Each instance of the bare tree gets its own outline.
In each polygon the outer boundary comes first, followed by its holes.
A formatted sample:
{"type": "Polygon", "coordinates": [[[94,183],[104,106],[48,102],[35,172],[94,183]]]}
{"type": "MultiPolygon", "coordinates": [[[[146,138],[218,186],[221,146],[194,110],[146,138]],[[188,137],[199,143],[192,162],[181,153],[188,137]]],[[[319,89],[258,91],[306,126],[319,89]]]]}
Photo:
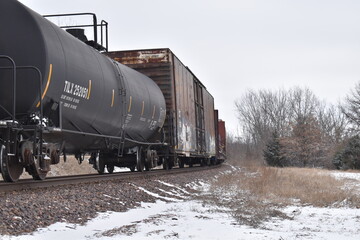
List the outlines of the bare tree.
{"type": "Polygon", "coordinates": [[[322,130],[327,136],[329,141],[330,141],[334,144],[342,144],[343,140],[347,138],[349,134],[349,122],[345,114],[343,114],[343,109],[341,105],[335,106],[331,104],[326,105],[324,102],[319,108],[317,114],[317,118],[322,130]]]}
{"type": "Polygon", "coordinates": [[[259,90],[259,94],[261,101],[261,106],[263,114],[267,119],[268,127],[271,131],[271,135],[275,131],[281,135],[284,135],[288,130],[287,126],[290,120],[289,117],[291,117],[291,110],[289,104],[289,94],[283,90],[279,90],[275,92],[272,92],[268,90],[259,90]]]}
{"type": "Polygon", "coordinates": [[[276,131],[281,135],[288,131],[287,126],[289,122],[290,109],[289,104],[289,97],[286,91],[280,90],[276,92],[272,92],[268,90],[260,90],[257,92],[249,90],[242,98],[235,102],[238,118],[243,128],[243,135],[250,138],[260,149],[265,146],[266,143],[274,131],[276,131]]]}
{"type": "Polygon", "coordinates": [[[245,139],[253,151],[258,153],[263,151],[268,144],[274,132],[278,135],[282,146],[284,146],[283,152],[288,160],[290,165],[301,166],[322,166],[327,165],[326,162],[331,162],[329,155],[333,153],[336,147],[346,135],[347,125],[346,119],[339,108],[329,105],[324,102],[320,102],[310,89],[297,87],[287,91],[281,90],[276,91],[264,90],[254,91],[250,90],[241,98],[235,103],[238,118],[241,124],[243,130],[242,139],[245,139]]]}
{"type": "Polygon", "coordinates": [[[307,88],[303,88],[295,87],[289,91],[290,95],[289,97],[289,101],[291,108],[290,112],[292,116],[290,117],[292,121],[293,122],[297,122],[300,124],[304,123],[308,117],[314,116],[316,114],[316,110],[320,103],[318,99],[311,90],[307,88]]]}
{"type": "Polygon", "coordinates": [[[358,82],[355,87],[351,92],[346,98],[345,103],[342,109],[343,112],[347,118],[351,123],[354,130],[359,131],[360,129],[360,82],[358,82]]]}
{"type": "Polygon", "coordinates": [[[329,146],[318,122],[314,116],[307,116],[306,118],[302,118],[302,120],[295,123],[292,127],[292,134],[289,136],[281,138],[281,143],[283,147],[283,155],[286,159],[287,164],[291,166],[295,166],[304,167],[308,166],[313,167],[322,167],[325,165],[325,161],[331,159],[326,159],[327,157],[326,153],[329,146]]]}

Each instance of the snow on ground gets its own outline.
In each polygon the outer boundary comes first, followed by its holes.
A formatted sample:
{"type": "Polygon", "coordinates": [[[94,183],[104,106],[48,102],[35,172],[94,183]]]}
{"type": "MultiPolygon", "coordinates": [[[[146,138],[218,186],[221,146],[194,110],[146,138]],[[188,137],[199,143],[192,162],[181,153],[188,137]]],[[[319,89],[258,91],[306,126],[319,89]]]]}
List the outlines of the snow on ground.
{"type": "MultiPolygon", "coordinates": [[[[140,190],[159,199],[156,203],[142,203],[139,208],[120,213],[112,212],[100,213],[97,218],[91,220],[84,225],[64,223],[57,223],[43,229],[39,229],[31,235],[25,235],[16,237],[0,236],[0,239],[13,240],[24,239],[28,240],[49,239],[124,239],[202,239],[210,240],[214,239],[272,239],[276,240],[287,239],[360,239],[360,209],[340,208],[318,208],[310,206],[291,206],[280,210],[287,215],[288,219],[273,218],[263,224],[261,229],[238,224],[231,216],[231,210],[203,204],[200,200],[188,200],[189,192],[181,187],[160,181],[162,185],[174,188],[170,191],[159,191],[165,193],[167,197],[162,196],[139,186],[135,186],[140,190]],[[183,193],[183,198],[179,199],[183,193]]],[[[360,184],[360,173],[349,173],[335,172],[333,177],[351,179],[360,184]]],[[[205,191],[209,191],[209,183],[198,181],[187,185],[192,188],[205,191]]]]}
{"type": "Polygon", "coordinates": [[[357,189],[357,195],[359,195],[360,197],[360,173],[358,172],[348,172],[334,171],[330,173],[332,174],[331,175],[337,179],[343,179],[346,181],[344,187],[346,189],[357,189]]]}
{"type": "Polygon", "coordinates": [[[359,181],[360,184],[360,173],[356,172],[352,173],[353,172],[345,172],[335,171],[331,173],[332,175],[333,176],[338,179],[347,179],[359,181]]]}
{"type": "Polygon", "coordinates": [[[305,207],[289,207],[284,210],[294,220],[287,220],[273,219],[266,225],[266,229],[256,229],[245,226],[239,226],[228,214],[217,211],[216,207],[204,206],[196,201],[175,202],[167,203],[159,200],[155,203],[142,203],[140,208],[121,213],[108,212],[99,214],[97,218],[90,221],[85,226],[63,223],[57,223],[45,229],[40,229],[31,235],[10,238],[6,237],[2,239],[22,239],[33,240],[50,239],[54,240],[73,239],[157,239],[262,239],[341,239],[360,239],[360,209],[340,209],[305,207]]]}
{"type": "Polygon", "coordinates": [[[317,208],[309,206],[305,207],[296,207],[292,206],[284,209],[283,212],[292,218],[292,219],[278,221],[274,220],[268,223],[267,226],[272,233],[281,233],[281,236],[285,239],[356,239],[360,239],[360,209],[338,208],[317,208]]]}
{"type": "Polygon", "coordinates": [[[73,239],[120,239],[159,239],[213,239],[214,235],[219,238],[226,237],[225,239],[233,239],[235,232],[233,231],[232,220],[225,214],[218,213],[214,214],[210,213],[206,207],[195,201],[166,203],[162,201],[154,203],[142,203],[141,208],[135,209],[122,213],[109,212],[100,214],[97,218],[90,221],[84,226],[80,226],[71,224],[59,223],[53,225],[46,229],[41,229],[32,235],[18,237],[9,239],[50,239],[54,240],[73,239]],[[219,228],[222,233],[219,235],[219,228]]]}

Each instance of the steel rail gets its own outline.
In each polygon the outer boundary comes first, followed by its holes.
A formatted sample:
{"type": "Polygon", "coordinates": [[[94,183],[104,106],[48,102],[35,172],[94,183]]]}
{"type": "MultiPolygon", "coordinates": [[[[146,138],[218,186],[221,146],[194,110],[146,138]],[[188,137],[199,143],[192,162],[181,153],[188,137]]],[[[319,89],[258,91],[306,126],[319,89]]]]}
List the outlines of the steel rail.
{"type": "Polygon", "coordinates": [[[133,179],[152,176],[161,176],[175,174],[182,174],[186,173],[204,171],[221,167],[222,165],[220,164],[208,167],[176,168],[169,170],[165,170],[159,169],[150,171],[138,172],[121,172],[110,174],[93,174],[81,175],[65,176],[49,177],[42,181],[35,180],[29,179],[22,179],[14,183],[10,183],[2,181],[0,183],[0,192],[6,192],[26,190],[30,190],[42,188],[47,188],[51,187],[69,185],[73,185],[85,183],[94,183],[98,182],[114,180],[119,181],[117,180],[133,179]]]}

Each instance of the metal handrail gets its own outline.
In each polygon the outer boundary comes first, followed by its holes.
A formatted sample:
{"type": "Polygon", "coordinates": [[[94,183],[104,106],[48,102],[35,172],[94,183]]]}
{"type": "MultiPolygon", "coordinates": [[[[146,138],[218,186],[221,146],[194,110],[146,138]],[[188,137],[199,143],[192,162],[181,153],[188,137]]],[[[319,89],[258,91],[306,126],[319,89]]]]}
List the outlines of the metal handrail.
{"type": "MultiPolygon", "coordinates": [[[[43,119],[43,106],[41,97],[42,95],[42,74],[40,70],[37,67],[33,66],[17,66],[15,65],[14,72],[16,75],[16,70],[19,69],[30,69],[35,70],[36,73],[37,71],[39,82],[39,98],[40,106],[40,122],[42,125],[43,119]]],[[[13,94],[14,94],[13,104],[16,106],[16,82],[15,80],[14,89],[15,89],[13,94]]],[[[13,121],[15,121],[16,116],[16,112],[14,107],[13,112],[13,121]]],[[[13,69],[13,67],[0,67],[0,69],[13,69]]],[[[15,64],[14,59],[13,61],[11,57],[6,56],[7,58],[5,59],[11,59],[14,63],[15,64]]],[[[1,56],[0,56],[1,59],[3,57],[1,56]]],[[[10,113],[7,111],[6,111],[6,112],[10,113]]]]}
{"type": "Polygon", "coordinates": [[[47,15],[43,15],[44,18],[54,17],[71,16],[80,16],[91,15],[93,17],[93,21],[94,37],[94,42],[97,43],[97,18],[95,14],[93,13],[73,13],[71,14],[57,14],[47,15]]]}
{"type": "Polygon", "coordinates": [[[96,14],[92,13],[71,13],[69,14],[57,14],[47,15],[43,15],[44,18],[73,16],[84,16],[89,15],[93,17],[93,24],[91,25],[83,25],[63,26],[58,26],[61,28],[67,28],[86,27],[93,27],[94,39],[95,45],[98,44],[98,31],[97,27],[101,26],[101,47],[103,47],[103,28],[105,25],[106,37],[106,45],[105,49],[107,53],[108,51],[108,24],[106,21],[102,20],[100,25],[97,23],[97,19],[96,14]]]}
{"type": "Polygon", "coordinates": [[[107,22],[104,20],[102,20],[100,25],[101,29],[101,44],[103,47],[103,26],[105,26],[106,43],[106,47],[105,48],[107,53],[108,51],[108,22],[107,22]]]}
{"type": "Polygon", "coordinates": [[[16,108],[16,64],[14,60],[10,57],[5,55],[0,55],[0,58],[5,59],[6,59],[11,62],[13,71],[13,109],[12,118],[13,122],[15,122],[16,108]]]}

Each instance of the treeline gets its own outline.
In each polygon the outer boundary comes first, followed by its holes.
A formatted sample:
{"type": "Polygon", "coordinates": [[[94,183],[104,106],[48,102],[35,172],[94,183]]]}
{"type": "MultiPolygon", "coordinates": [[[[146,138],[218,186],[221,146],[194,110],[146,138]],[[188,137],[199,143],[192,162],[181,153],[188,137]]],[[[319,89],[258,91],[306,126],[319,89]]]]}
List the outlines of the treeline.
{"type": "Polygon", "coordinates": [[[264,161],[269,165],[283,167],[288,166],[334,168],[360,168],[360,139],[358,135],[360,127],[360,82],[343,103],[336,106],[320,100],[310,89],[297,87],[289,90],[281,89],[276,91],[264,90],[254,91],[250,90],[235,102],[237,115],[241,127],[239,137],[229,136],[228,143],[229,153],[244,161],[264,161]]]}

